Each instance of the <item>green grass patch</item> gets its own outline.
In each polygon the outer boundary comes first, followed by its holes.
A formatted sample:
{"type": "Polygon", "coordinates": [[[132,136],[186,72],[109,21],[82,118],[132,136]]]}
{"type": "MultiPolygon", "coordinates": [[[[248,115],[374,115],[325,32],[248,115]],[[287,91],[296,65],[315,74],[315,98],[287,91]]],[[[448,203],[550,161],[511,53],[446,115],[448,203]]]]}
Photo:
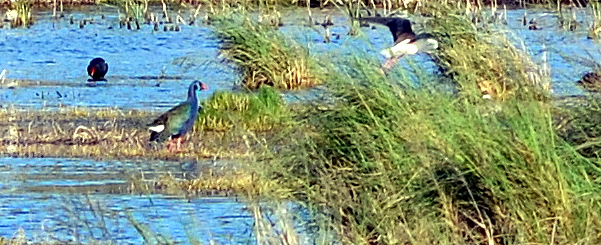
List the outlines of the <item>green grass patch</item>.
{"type": "Polygon", "coordinates": [[[447,75],[453,78],[464,95],[481,97],[483,93],[489,95],[494,99],[503,100],[513,97],[524,99],[544,100],[550,88],[548,75],[523,52],[510,43],[502,32],[495,30],[493,18],[487,16],[481,11],[476,8],[468,6],[458,7],[445,4],[438,1],[431,1],[426,3],[422,11],[431,17],[425,22],[426,30],[434,35],[439,42],[439,48],[434,57],[438,64],[447,75]]]}
{"type": "Polygon", "coordinates": [[[239,93],[220,91],[213,94],[203,105],[203,110],[198,123],[199,129],[203,130],[226,131],[238,127],[246,130],[259,131],[267,131],[278,127],[290,120],[290,115],[280,94],[272,88],[268,87],[262,87],[257,93],[239,93]]]}
{"type": "Polygon", "coordinates": [[[320,83],[320,75],[313,60],[309,58],[308,50],[302,47],[295,42],[287,39],[272,26],[259,23],[251,18],[249,14],[243,10],[229,11],[225,14],[214,15],[211,19],[218,36],[224,41],[221,48],[228,58],[238,66],[243,75],[242,84],[248,89],[256,89],[263,85],[268,85],[280,89],[297,89],[311,87],[320,83]]]}
{"type": "Polygon", "coordinates": [[[347,72],[337,74],[330,85],[336,102],[327,104],[328,110],[314,110],[304,115],[305,135],[293,138],[289,148],[267,164],[261,163],[272,178],[277,177],[285,188],[293,189],[296,197],[312,204],[341,236],[343,243],[356,244],[374,243],[383,244],[481,244],[570,243],[586,240],[595,243],[600,242],[601,223],[595,221],[600,215],[599,177],[601,172],[596,163],[582,157],[569,145],[556,135],[551,105],[532,100],[508,99],[503,102],[484,101],[472,104],[471,99],[442,94],[435,94],[425,89],[412,89],[409,81],[391,80],[383,76],[368,62],[356,58],[344,69],[357,71],[351,75],[347,72]]]}

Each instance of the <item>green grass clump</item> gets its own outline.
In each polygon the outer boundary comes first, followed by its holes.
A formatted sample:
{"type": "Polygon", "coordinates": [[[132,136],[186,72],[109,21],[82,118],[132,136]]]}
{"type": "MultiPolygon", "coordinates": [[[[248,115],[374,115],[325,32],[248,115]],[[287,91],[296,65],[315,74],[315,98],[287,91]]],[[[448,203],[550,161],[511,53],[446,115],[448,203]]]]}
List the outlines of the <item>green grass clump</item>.
{"type": "MultiPolygon", "coordinates": [[[[564,106],[555,113],[555,117],[558,134],[567,142],[574,146],[577,151],[583,156],[591,158],[596,161],[601,157],[601,104],[597,101],[599,100],[598,96],[591,96],[590,98],[580,99],[576,105],[564,106]]],[[[571,105],[568,101],[565,105],[571,105]]]]}
{"type": "Polygon", "coordinates": [[[462,92],[467,95],[489,94],[494,99],[503,100],[511,97],[540,100],[544,99],[549,89],[549,78],[525,53],[519,50],[508,41],[501,32],[495,30],[493,25],[480,18],[482,14],[479,9],[467,6],[463,8],[452,6],[436,1],[427,2],[422,11],[432,17],[425,24],[426,30],[434,35],[439,42],[439,48],[434,57],[438,64],[446,74],[453,78],[462,92]]]}
{"type": "Polygon", "coordinates": [[[345,66],[340,73],[329,79],[333,97],[325,104],[301,116],[305,134],[293,138],[290,147],[269,164],[261,163],[270,178],[276,177],[283,186],[294,190],[296,198],[310,202],[341,237],[344,244],[479,244],[574,243],[587,240],[592,244],[601,242],[601,223],[596,221],[601,217],[600,170],[595,163],[582,157],[569,145],[556,135],[551,105],[533,100],[507,99],[503,102],[485,101],[473,104],[472,99],[439,93],[411,86],[411,81],[388,79],[369,62],[356,58],[345,66]]]}
{"type": "Polygon", "coordinates": [[[256,89],[263,85],[268,85],[280,89],[297,89],[310,87],[320,83],[319,76],[315,65],[309,57],[308,51],[293,41],[287,40],[272,26],[260,24],[243,11],[234,11],[227,14],[213,16],[213,24],[218,35],[224,42],[221,48],[231,61],[238,65],[243,75],[243,85],[250,89],[256,89]]]}
{"type": "Polygon", "coordinates": [[[214,93],[208,100],[204,102],[203,111],[199,120],[199,125],[202,130],[227,131],[235,127],[238,127],[246,130],[259,131],[267,131],[278,127],[290,119],[282,98],[278,92],[271,88],[267,87],[263,87],[256,93],[237,93],[222,91],[214,93]]]}

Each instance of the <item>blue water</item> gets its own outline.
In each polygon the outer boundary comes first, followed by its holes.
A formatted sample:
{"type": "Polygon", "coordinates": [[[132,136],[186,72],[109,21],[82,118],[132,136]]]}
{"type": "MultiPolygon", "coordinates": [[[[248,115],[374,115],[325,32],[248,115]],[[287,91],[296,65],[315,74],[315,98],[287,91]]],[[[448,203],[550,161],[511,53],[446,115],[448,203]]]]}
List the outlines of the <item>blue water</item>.
{"type": "Polygon", "coordinates": [[[30,28],[0,29],[0,70],[7,69],[9,78],[40,82],[42,85],[28,86],[18,86],[14,89],[0,89],[0,104],[5,106],[9,104],[34,108],[64,106],[115,107],[123,108],[152,109],[169,107],[185,99],[187,88],[191,81],[198,79],[209,84],[209,90],[201,94],[201,98],[206,98],[214,91],[220,89],[230,89],[236,81],[237,74],[218,57],[218,41],[209,27],[201,24],[191,25],[181,25],[181,32],[155,32],[151,25],[142,25],[140,30],[130,30],[119,27],[117,7],[85,6],[80,12],[66,13],[66,18],[53,22],[51,11],[41,11],[36,14],[37,23],[30,28]],[[90,60],[96,57],[103,57],[109,65],[109,71],[106,76],[107,82],[98,84],[94,87],[88,86],[86,68],[90,60]],[[84,18],[89,19],[93,18],[95,22],[81,29],[77,23],[84,18]],[[68,20],[71,15],[76,19],[75,24],[71,25],[68,20]],[[160,75],[179,79],[155,79],[160,75]],[[107,18],[101,20],[99,7],[107,18]]]}
{"type": "MultiPolygon", "coordinates": [[[[541,30],[533,31],[522,25],[522,17],[525,10],[507,10],[507,23],[499,22],[487,26],[486,28],[506,37],[517,47],[527,53],[538,66],[548,65],[550,71],[552,92],[556,96],[577,95],[585,94],[584,90],[575,84],[585,73],[592,71],[596,66],[601,66],[601,46],[598,41],[587,38],[588,28],[592,22],[588,9],[575,10],[580,26],[574,31],[569,31],[558,26],[558,15],[545,10],[527,10],[528,20],[535,18],[541,30]]],[[[315,21],[322,22],[325,15],[333,13],[332,20],[335,25],[330,27],[331,32],[340,35],[340,39],[333,39],[331,43],[324,43],[324,27],[314,25],[308,26],[307,18],[297,13],[301,12],[306,15],[306,11],[298,11],[294,14],[282,14],[292,19],[291,24],[280,28],[284,33],[308,48],[314,54],[326,54],[330,58],[334,58],[355,55],[383,60],[379,55],[380,50],[389,47],[393,42],[390,32],[386,26],[376,24],[371,27],[362,27],[360,33],[356,36],[348,36],[350,30],[348,18],[333,11],[325,10],[322,14],[319,10],[314,10],[315,21]]],[[[395,69],[403,69],[411,75],[414,64],[418,64],[425,71],[435,74],[437,70],[436,66],[427,54],[418,54],[403,58],[395,69]]],[[[419,22],[419,18],[407,17],[414,21],[414,32],[427,32],[419,22]]]]}
{"type": "MultiPolygon", "coordinates": [[[[194,176],[194,172],[204,168],[222,166],[227,162],[198,162],[195,167],[189,167],[191,163],[135,161],[99,161],[80,159],[42,158],[0,158],[0,237],[11,238],[16,236],[21,229],[28,241],[90,242],[99,241],[117,244],[142,244],[145,237],[157,241],[174,241],[178,244],[194,244],[195,240],[207,244],[214,242],[218,244],[258,244],[254,233],[255,221],[248,203],[235,197],[189,197],[139,193],[128,189],[131,177],[137,174],[148,180],[157,179],[159,175],[169,174],[176,178],[194,176]],[[121,189],[106,191],[99,187],[121,183],[121,189]],[[144,236],[135,228],[134,224],[140,224],[145,229],[144,236]],[[83,190],[76,187],[90,187],[83,190]]],[[[278,206],[285,209],[304,244],[310,244],[309,221],[307,212],[297,204],[288,203],[278,206]]],[[[261,202],[262,215],[270,220],[285,220],[270,212],[274,207],[261,202]]]]}
{"type": "MultiPolygon", "coordinates": [[[[202,13],[194,25],[181,25],[181,32],[154,31],[151,25],[142,25],[140,30],[130,30],[119,28],[117,8],[108,6],[86,6],[76,11],[67,12],[65,18],[53,22],[50,11],[41,11],[36,14],[37,23],[30,28],[0,29],[0,69],[8,70],[8,77],[41,83],[34,86],[18,86],[14,89],[0,89],[0,106],[14,105],[35,108],[64,106],[115,107],[128,109],[163,110],[172,106],[185,99],[187,87],[192,80],[199,79],[209,84],[209,91],[202,93],[200,99],[205,99],[217,90],[230,90],[237,82],[239,77],[236,71],[219,56],[219,41],[209,26],[201,22],[202,13]],[[85,69],[90,59],[99,56],[104,57],[110,65],[107,81],[90,88],[86,82],[88,78],[85,69]],[[84,18],[95,22],[81,29],[77,23],[84,18]],[[67,19],[74,15],[75,24],[71,25],[67,19]],[[164,79],[156,79],[161,75],[169,76],[164,79]],[[101,13],[105,15],[105,19],[100,18],[101,13]]],[[[507,14],[507,24],[495,23],[494,28],[503,33],[516,45],[523,48],[538,65],[544,65],[544,55],[550,70],[553,93],[557,95],[583,95],[583,90],[573,84],[585,73],[592,70],[596,60],[600,59],[598,42],[585,38],[590,19],[584,10],[579,10],[580,26],[574,33],[557,27],[557,15],[543,11],[528,10],[528,20],[535,17],[541,30],[531,31],[520,22],[525,10],[509,10],[507,14]]],[[[339,37],[334,36],[331,43],[324,43],[324,28],[318,25],[308,25],[305,9],[283,10],[284,24],[280,31],[307,48],[311,54],[322,60],[336,62],[336,58],[357,55],[382,61],[378,51],[391,45],[393,40],[386,26],[374,25],[374,29],[363,27],[357,36],[349,36],[348,18],[334,10],[313,10],[314,20],[321,22],[324,16],[330,14],[335,25],[330,27],[331,32],[339,37]]],[[[436,66],[426,53],[404,58],[395,69],[404,69],[411,73],[416,63],[427,72],[436,73],[436,66]]],[[[311,97],[311,92],[293,92],[291,97],[298,95],[311,97]]],[[[413,28],[417,32],[424,31],[418,21],[413,28]]]]}
{"type": "MultiPolygon", "coordinates": [[[[67,17],[56,22],[52,20],[51,11],[36,12],[36,24],[29,29],[0,29],[0,70],[7,69],[9,78],[23,80],[26,85],[0,89],[0,106],[13,106],[31,108],[70,106],[101,107],[116,107],[125,109],[164,110],[185,99],[188,86],[192,80],[199,79],[209,84],[209,91],[200,94],[204,100],[215,91],[231,89],[239,78],[234,68],[223,62],[219,54],[219,43],[210,27],[198,21],[193,25],[181,25],[181,32],[155,32],[150,25],[143,25],[141,30],[119,29],[117,8],[104,6],[85,6],[75,11],[66,12],[67,17]],[[85,69],[90,59],[102,56],[110,65],[107,82],[89,86],[85,69]],[[77,23],[84,18],[96,21],[81,29],[77,23]],[[68,19],[73,15],[77,24],[70,25],[68,19]],[[163,75],[168,78],[156,78],[163,75]]],[[[254,244],[256,238],[252,232],[254,220],[245,203],[229,197],[213,197],[189,199],[155,194],[135,195],[127,193],[113,194],[106,191],[82,192],[97,187],[112,185],[128,187],[128,176],[142,174],[150,178],[169,173],[178,178],[194,176],[187,163],[123,161],[101,161],[74,159],[29,159],[1,158],[0,166],[0,237],[14,237],[21,228],[30,241],[64,241],[89,242],[97,240],[119,244],[140,244],[145,241],[132,225],[132,220],[145,226],[155,234],[149,236],[156,241],[165,239],[185,244],[198,240],[205,245],[213,241],[222,244],[254,244]]],[[[529,19],[536,18],[542,30],[532,31],[520,23],[524,10],[512,10],[508,13],[507,24],[496,24],[495,29],[509,37],[514,44],[524,49],[538,65],[549,65],[551,74],[551,83],[554,95],[579,95],[585,92],[573,84],[600,59],[598,43],[585,37],[590,18],[579,12],[580,27],[574,33],[557,27],[557,16],[543,11],[528,10],[529,19]]],[[[358,36],[349,36],[348,19],[334,10],[314,11],[315,20],[322,21],[325,15],[334,12],[331,32],[340,36],[333,38],[331,43],[324,43],[323,26],[307,25],[303,10],[283,11],[284,25],[280,31],[307,48],[312,55],[321,59],[336,62],[336,58],[358,55],[382,62],[379,51],[391,45],[392,39],[387,27],[362,28],[358,36]]],[[[436,73],[436,66],[428,55],[421,54],[404,58],[395,69],[404,69],[410,73],[422,71],[436,73]]],[[[319,89],[286,93],[286,97],[292,100],[312,98],[319,89]]],[[[424,31],[416,24],[416,32],[424,31]]]]}
{"type": "Polygon", "coordinates": [[[36,193],[8,194],[0,193],[0,236],[9,238],[13,237],[18,230],[22,229],[31,241],[71,241],[90,242],[94,241],[113,242],[117,244],[143,244],[144,238],[134,227],[132,222],[142,224],[148,229],[150,236],[157,240],[162,236],[167,241],[174,241],[178,244],[190,244],[195,240],[207,244],[212,241],[221,244],[229,244],[236,243],[253,244],[253,216],[246,209],[246,205],[231,198],[215,197],[207,197],[189,200],[180,198],[171,198],[163,196],[111,195],[102,194],[96,195],[34,194],[36,193]]]}

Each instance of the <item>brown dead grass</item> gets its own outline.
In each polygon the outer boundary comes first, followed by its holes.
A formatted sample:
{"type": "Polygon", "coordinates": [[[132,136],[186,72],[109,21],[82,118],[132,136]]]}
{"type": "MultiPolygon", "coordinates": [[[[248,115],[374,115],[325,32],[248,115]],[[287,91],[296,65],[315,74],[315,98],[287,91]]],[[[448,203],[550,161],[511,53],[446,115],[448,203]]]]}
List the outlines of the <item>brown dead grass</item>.
{"type": "Polygon", "coordinates": [[[175,160],[194,158],[246,158],[252,156],[256,148],[255,144],[243,135],[250,133],[233,130],[225,132],[207,131],[200,132],[194,131],[188,135],[183,151],[178,153],[170,153],[163,147],[151,147],[148,141],[149,133],[145,127],[146,123],[158,116],[160,112],[156,113],[133,110],[125,111],[110,109],[95,110],[72,108],[55,111],[20,111],[13,109],[5,109],[0,112],[0,154],[19,157],[79,157],[103,159],[118,159],[131,158],[175,160]]]}

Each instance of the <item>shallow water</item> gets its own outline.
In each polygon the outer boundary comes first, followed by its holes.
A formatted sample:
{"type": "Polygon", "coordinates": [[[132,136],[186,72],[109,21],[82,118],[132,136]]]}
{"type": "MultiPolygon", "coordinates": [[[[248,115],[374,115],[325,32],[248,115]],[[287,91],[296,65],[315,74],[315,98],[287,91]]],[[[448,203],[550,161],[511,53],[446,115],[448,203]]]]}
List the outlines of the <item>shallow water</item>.
{"type": "MultiPolygon", "coordinates": [[[[0,105],[33,108],[68,106],[103,107],[150,110],[163,110],[185,99],[187,87],[192,80],[201,79],[209,84],[209,91],[201,94],[203,100],[217,90],[230,90],[238,78],[234,69],[221,61],[218,55],[219,42],[209,27],[198,21],[193,25],[182,25],[179,32],[154,31],[151,25],[142,25],[140,30],[129,30],[119,27],[117,8],[104,6],[85,6],[77,10],[66,12],[66,17],[54,23],[51,10],[36,13],[37,23],[29,29],[0,29],[0,69],[9,70],[8,77],[23,80],[11,89],[5,84],[0,84],[0,105]],[[105,58],[110,66],[107,81],[94,84],[87,83],[86,67],[90,59],[99,56],[105,58]],[[93,19],[94,23],[80,29],[78,22],[83,19],[93,19]],[[76,21],[73,25],[68,22],[71,15],[76,21]]],[[[30,159],[0,158],[0,237],[13,237],[21,227],[29,239],[39,241],[56,239],[81,241],[110,240],[118,244],[141,244],[143,239],[126,216],[129,212],[134,220],[149,226],[152,231],[184,244],[196,239],[206,244],[213,240],[223,244],[240,243],[255,243],[252,231],[253,219],[245,203],[226,197],[184,199],[151,193],[134,196],[128,188],[130,176],[145,176],[148,180],[167,172],[178,178],[194,177],[202,169],[223,163],[111,161],[104,162],[78,159],[30,159]]],[[[543,64],[546,57],[551,73],[553,91],[555,95],[579,95],[585,92],[574,84],[583,74],[593,69],[589,63],[600,60],[598,43],[586,38],[586,28],[590,21],[585,14],[579,13],[581,25],[574,33],[557,27],[557,15],[543,11],[528,10],[529,19],[536,18],[542,30],[532,31],[520,22],[525,10],[512,10],[507,12],[507,23],[494,26],[507,34],[513,42],[527,51],[537,63],[543,64]]],[[[392,44],[392,38],[386,27],[362,28],[363,35],[349,36],[348,19],[334,10],[314,10],[315,21],[322,21],[325,15],[332,14],[335,25],[329,28],[336,35],[330,43],[323,43],[323,27],[307,24],[304,9],[283,11],[284,25],[280,31],[308,48],[312,54],[321,55],[326,54],[333,58],[358,54],[382,61],[378,51],[392,44]]],[[[395,69],[413,70],[423,68],[428,72],[436,72],[436,66],[426,54],[405,57],[395,69]]],[[[287,93],[286,97],[292,101],[315,97],[318,89],[287,93]]],[[[418,23],[414,30],[422,31],[418,23]]]]}
{"type": "Polygon", "coordinates": [[[595,65],[601,64],[601,47],[599,41],[587,38],[588,29],[592,22],[590,15],[587,9],[575,10],[576,16],[578,20],[578,26],[575,31],[570,31],[565,27],[560,27],[558,23],[558,17],[555,13],[543,10],[536,11],[523,9],[509,11],[507,19],[508,21],[507,27],[509,35],[513,38],[514,43],[519,47],[524,47],[533,60],[540,64],[546,59],[550,68],[553,92],[557,95],[578,95],[586,93],[582,88],[575,86],[575,82],[581,78],[584,74],[593,70],[595,65]],[[528,22],[534,18],[540,30],[528,30],[528,26],[522,25],[522,18],[526,11],[528,22]]]}
{"type": "Polygon", "coordinates": [[[0,236],[10,238],[22,229],[27,238],[33,241],[78,241],[82,242],[101,241],[111,241],[117,244],[141,244],[145,241],[132,225],[132,221],[143,224],[157,236],[164,236],[166,241],[174,241],[178,244],[190,244],[194,239],[206,244],[212,241],[222,244],[243,243],[252,245],[252,234],[253,216],[246,209],[246,205],[231,198],[217,197],[207,197],[189,200],[162,196],[151,196],[97,194],[85,196],[79,195],[22,193],[20,194],[0,194],[0,214],[2,218],[0,225],[0,236]]]}
{"type": "MultiPolygon", "coordinates": [[[[587,92],[575,84],[584,74],[593,70],[595,63],[601,66],[601,47],[598,41],[587,38],[588,28],[592,20],[587,9],[575,10],[579,25],[575,31],[569,31],[558,26],[558,15],[546,10],[528,10],[518,9],[507,11],[506,24],[504,20],[489,25],[501,34],[505,34],[517,47],[525,51],[539,66],[548,65],[551,75],[551,85],[553,94],[558,96],[581,95],[587,92]],[[526,11],[528,21],[535,19],[540,30],[532,31],[522,24],[522,18],[526,11]]],[[[352,55],[375,56],[381,60],[384,60],[379,55],[380,50],[389,47],[393,42],[390,32],[386,26],[380,25],[373,25],[361,28],[362,32],[359,36],[348,36],[350,30],[348,18],[334,13],[331,18],[335,25],[330,27],[331,33],[340,35],[340,38],[333,38],[331,43],[324,43],[324,28],[317,25],[307,26],[307,18],[297,12],[294,14],[282,14],[294,20],[290,22],[298,25],[287,25],[281,28],[282,31],[309,48],[314,53],[328,52],[331,57],[336,57],[352,55]]],[[[418,64],[427,71],[433,73],[437,72],[436,66],[426,54],[404,57],[395,69],[411,70],[414,65],[418,64]]],[[[427,32],[420,23],[424,18],[408,17],[414,21],[413,28],[417,33],[427,32]]],[[[315,9],[313,14],[320,16],[313,19],[319,22],[323,22],[323,16],[331,14],[331,10],[320,11],[315,9]]]]}
{"type": "MultiPolygon", "coordinates": [[[[0,237],[15,237],[20,228],[30,241],[109,241],[119,244],[143,244],[144,238],[134,227],[134,223],[143,224],[156,240],[158,236],[163,236],[169,241],[175,241],[179,244],[190,244],[194,241],[201,241],[204,245],[214,241],[220,244],[256,244],[253,232],[254,219],[247,204],[232,197],[215,196],[188,199],[178,196],[131,193],[127,191],[128,179],[135,175],[142,176],[148,179],[156,178],[160,174],[170,174],[177,178],[194,177],[200,170],[228,163],[210,161],[205,163],[187,162],[98,161],[77,159],[45,158],[32,159],[14,158],[0,158],[0,220],[0,237]]],[[[292,213],[303,213],[297,204],[283,205],[292,213]]],[[[304,228],[298,226],[299,230],[302,234],[304,228]]]]}
{"type": "Polygon", "coordinates": [[[154,31],[152,25],[141,25],[141,30],[129,30],[125,28],[119,28],[118,12],[116,7],[97,6],[85,6],[76,12],[66,12],[64,18],[54,22],[51,11],[41,11],[36,14],[37,23],[29,28],[0,29],[0,69],[8,70],[8,77],[43,82],[36,86],[22,86],[16,85],[15,89],[0,89],[0,103],[38,108],[44,106],[82,106],[103,107],[112,106],[122,108],[151,109],[168,107],[185,99],[187,86],[197,78],[209,84],[209,91],[201,94],[202,99],[207,97],[216,89],[231,88],[235,80],[235,73],[226,65],[221,63],[218,54],[218,41],[208,27],[201,25],[182,25],[179,32],[154,31]],[[93,87],[88,86],[86,68],[90,60],[95,57],[103,57],[109,65],[109,71],[106,77],[107,82],[100,82],[93,87]],[[83,18],[95,21],[81,29],[78,24],[83,18]],[[72,26],[68,21],[71,15],[76,21],[72,26]],[[107,18],[102,20],[101,13],[107,18]]]}
{"type": "MultiPolygon", "coordinates": [[[[15,89],[0,89],[0,104],[38,108],[42,107],[73,106],[133,108],[148,110],[163,110],[185,99],[187,86],[193,79],[201,79],[209,84],[209,91],[202,93],[200,99],[205,99],[215,90],[231,89],[238,77],[234,69],[222,61],[218,54],[219,42],[210,28],[198,19],[194,25],[181,25],[181,31],[175,32],[154,31],[152,25],[141,25],[141,30],[129,30],[119,27],[117,8],[108,6],[85,6],[79,9],[65,12],[65,18],[53,22],[52,11],[41,11],[36,14],[37,23],[29,29],[0,29],[0,69],[7,69],[9,78],[26,79],[23,86],[16,85],[15,89]],[[104,57],[109,64],[108,81],[89,86],[85,69],[89,61],[96,56],[104,57]],[[81,19],[94,20],[81,29],[78,24],[81,19]],[[75,24],[68,23],[71,16],[75,19],[75,24]]],[[[590,18],[585,9],[578,12],[580,24],[577,30],[573,32],[558,28],[556,14],[543,11],[528,10],[528,19],[535,18],[542,30],[532,31],[520,21],[525,10],[509,10],[507,14],[507,24],[497,23],[494,27],[504,31],[518,47],[523,47],[537,63],[542,64],[545,56],[551,71],[553,92],[557,95],[581,95],[584,91],[573,83],[593,68],[582,60],[589,60],[591,64],[600,59],[598,42],[586,38],[590,18]]],[[[374,24],[375,29],[364,27],[360,36],[349,36],[348,19],[335,10],[313,10],[314,21],[322,22],[324,16],[331,14],[335,25],[329,28],[334,35],[331,43],[324,43],[324,28],[318,25],[308,25],[305,9],[293,9],[282,12],[284,25],[280,31],[308,48],[311,53],[333,57],[345,57],[356,54],[382,60],[378,51],[392,44],[392,38],[386,27],[374,24]]],[[[436,66],[426,54],[420,54],[402,60],[396,69],[410,70],[417,64],[429,72],[436,72],[436,66]]],[[[310,96],[314,93],[305,91],[292,93],[289,98],[310,96]]],[[[423,31],[417,19],[414,29],[418,32],[423,31]]]]}

